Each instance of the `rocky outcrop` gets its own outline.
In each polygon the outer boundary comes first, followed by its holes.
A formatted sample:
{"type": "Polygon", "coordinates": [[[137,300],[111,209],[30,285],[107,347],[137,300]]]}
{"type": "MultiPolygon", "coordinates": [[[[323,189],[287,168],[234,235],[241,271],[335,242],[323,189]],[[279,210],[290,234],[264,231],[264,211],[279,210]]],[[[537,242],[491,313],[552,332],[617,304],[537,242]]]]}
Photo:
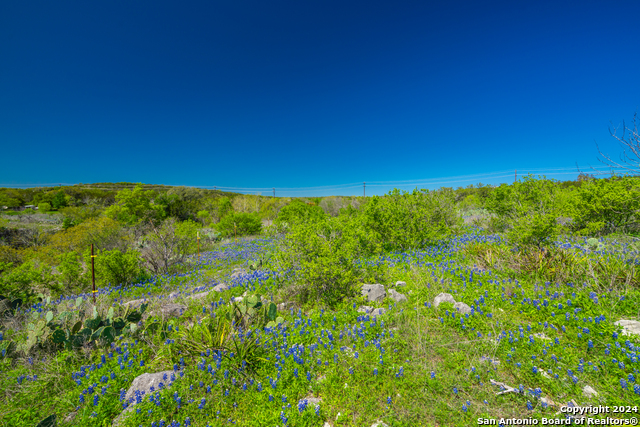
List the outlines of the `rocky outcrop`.
{"type": "Polygon", "coordinates": [[[433,305],[436,309],[442,302],[448,302],[452,304],[455,304],[456,302],[452,295],[448,293],[440,293],[434,298],[433,305]]]}
{"type": "Polygon", "coordinates": [[[175,378],[175,373],[172,371],[161,371],[163,372],[151,373],[145,373],[135,378],[124,396],[124,402],[128,405],[126,409],[119,414],[114,420],[111,427],[118,427],[120,424],[129,412],[133,411],[135,405],[141,402],[146,395],[148,395],[165,387],[169,387],[175,378]]]}
{"type": "Polygon", "coordinates": [[[381,302],[386,297],[386,293],[383,285],[379,284],[363,284],[361,290],[363,296],[367,297],[368,301],[374,302],[381,302]]]}

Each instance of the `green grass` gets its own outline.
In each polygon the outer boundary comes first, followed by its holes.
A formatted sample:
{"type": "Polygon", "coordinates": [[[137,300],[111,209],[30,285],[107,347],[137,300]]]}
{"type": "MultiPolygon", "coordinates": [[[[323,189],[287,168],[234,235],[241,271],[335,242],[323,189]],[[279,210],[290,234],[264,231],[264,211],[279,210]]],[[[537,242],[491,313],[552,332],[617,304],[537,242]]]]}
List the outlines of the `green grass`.
{"type": "MultiPolygon", "coordinates": [[[[637,376],[639,337],[614,336],[621,331],[612,323],[620,319],[637,319],[640,295],[635,285],[606,287],[585,275],[574,282],[546,283],[533,273],[507,268],[468,275],[480,259],[460,250],[452,253],[444,251],[415,262],[386,262],[380,273],[387,291],[396,280],[405,280],[408,286],[398,289],[410,300],[397,304],[389,298],[380,304],[367,303],[361,296],[329,310],[317,302],[278,313],[286,319],[286,329],[256,331],[262,347],[250,351],[265,358],[252,373],[227,351],[218,368],[216,358],[186,353],[184,343],[186,325],[224,316],[228,305],[211,308],[213,302],[254,291],[281,303],[292,283],[254,280],[220,294],[211,293],[206,300],[191,300],[182,294],[174,300],[190,307],[181,317],[168,321],[174,329],[165,336],[135,334],[126,336],[109,348],[87,348],[72,352],[36,348],[29,356],[18,355],[0,360],[0,427],[33,426],[50,414],[57,413],[58,425],[108,426],[121,411],[120,389],[127,390],[133,378],[145,372],[155,372],[183,365],[171,387],[160,391],[157,403],[144,399],[120,425],[149,427],[163,419],[168,427],[173,420],[184,426],[188,417],[192,426],[223,425],[265,426],[284,425],[282,414],[291,426],[369,426],[380,420],[391,426],[477,426],[476,418],[555,417],[560,405],[572,400],[579,404],[640,406],[640,397],[628,375],[637,376]],[[449,303],[431,308],[434,297],[444,291],[480,311],[462,320],[449,303]],[[376,319],[356,311],[363,304],[391,309],[376,319]],[[322,398],[317,413],[313,404],[301,412],[296,405],[305,397],[322,398]],[[500,390],[491,379],[524,391],[497,395],[500,390]],[[600,395],[590,401],[581,393],[585,384],[594,388],[600,395]],[[85,366],[88,374],[77,385],[72,375],[85,366]],[[81,392],[95,382],[98,386],[80,403],[81,392]],[[68,424],[63,419],[79,407],[74,420],[68,424]],[[544,407],[541,397],[557,403],[556,407],[544,407]],[[17,381],[23,375],[38,379],[17,381]],[[279,375],[275,388],[269,383],[279,375]],[[172,398],[177,391],[181,404],[172,398]],[[292,353],[305,361],[299,364],[292,353]]],[[[121,294],[102,295],[98,301],[99,311],[111,306],[114,298],[128,300],[148,296],[151,310],[173,290],[188,291],[214,282],[228,282],[233,267],[245,265],[243,261],[215,263],[181,277],[164,278],[144,288],[133,288],[121,294]]],[[[3,320],[4,341],[24,339],[24,326],[33,316],[21,315],[3,320]]],[[[638,414],[632,413],[607,415],[627,418],[638,414]]],[[[243,346],[248,340],[236,335],[237,344],[243,346]]],[[[606,259],[606,254],[589,254],[594,258],[606,259]]],[[[57,307],[43,307],[42,315],[57,307]]],[[[90,310],[89,300],[79,310],[90,310]]],[[[486,244],[498,251],[498,243],[486,244]]]]}

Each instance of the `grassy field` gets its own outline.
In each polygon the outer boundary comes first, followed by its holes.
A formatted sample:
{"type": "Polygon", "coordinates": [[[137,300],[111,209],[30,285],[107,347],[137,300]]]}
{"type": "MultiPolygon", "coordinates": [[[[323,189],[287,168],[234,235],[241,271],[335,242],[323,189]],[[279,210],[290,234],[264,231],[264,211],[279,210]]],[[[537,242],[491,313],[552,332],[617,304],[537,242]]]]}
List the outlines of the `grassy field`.
{"type": "Polygon", "coordinates": [[[387,296],[380,302],[371,302],[359,295],[330,310],[318,302],[301,306],[292,302],[276,312],[285,322],[267,327],[261,319],[241,313],[232,325],[226,318],[234,308],[232,297],[261,295],[265,306],[290,302],[291,276],[268,261],[278,249],[278,240],[260,238],[222,244],[193,261],[194,268],[184,274],[156,277],[134,286],[101,288],[97,294],[96,313],[104,319],[111,307],[116,317],[124,311],[123,302],[145,298],[148,304],[141,320],[132,328],[127,327],[112,343],[100,340],[74,350],[35,344],[28,356],[11,355],[11,344],[25,341],[40,321],[59,321],[67,325],[95,317],[91,294],[73,295],[48,301],[1,319],[0,427],[31,427],[55,413],[57,426],[110,426],[127,405],[134,408],[119,420],[118,426],[373,426],[465,426],[481,424],[478,419],[497,420],[503,418],[564,420],[563,405],[603,405],[612,408],[629,405],[623,413],[589,414],[591,418],[609,417],[630,420],[637,415],[640,398],[638,379],[638,335],[624,335],[616,320],[638,320],[640,305],[636,252],[627,241],[609,239],[594,247],[584,240],[557,242],[555,247],[541,253],[516,253],[502,238],[472,231],[424,250],[393,254],[361,261],[377,268],[387,296]],[[163,387],[139,397],[139,403],[124,401],[124,395],[138,375],[170,370],[163,387]],[[443,292],[466,304],[471,312],[463,314],[446,301],[435,307],[434,298],[443,292]],[[187,306],[181,316],[157,315],[160,307],[169,303],[187,306]],[[379,316],[366,313],[364,306],[385,309],[379,316]],[[391,288],[408,298],[400,302],[392,298],[391,288]],[[212,288],[223,282],[231,287],[219,293],[212,288]],[[263,266],[252,270],[249,263],[262,258],[263,266]]]}

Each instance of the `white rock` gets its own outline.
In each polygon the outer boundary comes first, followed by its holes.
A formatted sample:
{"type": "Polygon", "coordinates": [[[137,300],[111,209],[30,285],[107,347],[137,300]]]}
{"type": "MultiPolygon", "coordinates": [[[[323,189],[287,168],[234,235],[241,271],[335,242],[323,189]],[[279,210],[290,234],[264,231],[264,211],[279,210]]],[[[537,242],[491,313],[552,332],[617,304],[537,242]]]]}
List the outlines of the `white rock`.
{"type": "Polygon", "coordinates": [[[151,373],[145,373],[140,375],[134,379],[124,397],[124,401],[127,402],[131,399],[134,399],[132,403],[114,419],[112,426],[118,426],[122,420],[128,413],[132,411],[135,404],[135,392],[140,391],[143,400],[147,399],[147,396],[152,393],[151,387],[154,387],[154,391],[159,390],[159,385],[161,382],[167,387],[171,386],[171,375],[175,373],[172,371],[162,371],[164,372],[151,373]],[[165,374],[168,380],[162,379],[165,374]]]}
{"type": "Polygon", "coordinates": [[[194,299],[200,299],[208,297],[209,291],[205,291],[207,292],[203,292],[191,295],[187,298],[194,299]]]}
{"type": "Polygon", "coordinates": [[[394,289],[390,289],[389,291],[391,298],[395,300],[397,302],[402,302],[407,301],[407,297],[403,294],[398,292],[394,289]]]}
{"type": "Polygon", "coordinates": [[[441,293],[434,298],[433,306],[436,308],[443,302],[450,302],[451,304],[455,304],[456,302],[452,295],[448,293],[441,293]]]}
{"type": "Polygon", "coordinates": [[[375,301],[380,302],[386,297],[386,293],[383,285],[379,284],[363,284],[361,290],[362,295],[368,298],[368,301],[375,301]]]}
{"type": "Polygon", "coordinates": [[[406,282],[402,281],[397,281],[395,284],[396,287],[401,286],[406,286],[406,282]]]}
{"type": "Polygon", "coordinates": [[[378,420],[374,424],[373,423],[371,427],[389,427],[388,425],[383,422],[378,420]]]}
{"type": "Polygon", "coordinates": [[[622,335],[640,335],[640,322],[632,320],[625,320],[623,319],[618,321],[614,322],[614,324],[623,328],[622,335]]]}
{"type": "Polygon", "coordinates": [[[598,395],[597,391],[590,386],[589,385],[585,385],[582,390],[583,391],[583,395],[588,398],[597,397],[598,395]]]}
{"type": "Polygon", "coordinates": [[[462,302],[456,302],[454,305],[454,309],[458,310],[461,314],[470,314],[471,312],[472,311],[470,306],[462,302]]]}
{"type": "Polygon", "coordinates": [[[551,339],[551,338],[547,336],[543,333],[535,333],[532,335],[543,340],[547,340],[550,341],[551,339]]]}
{"type": "Polygon", "coordinates": [[[223,283],[217,285],[212,289],[217,292],[222,292],[230,289],[229,286],[223,283]]]}
{"type": "Polygon", "coordinates": [[[373,316],[379,316],[384,314],[386,310],[383,308],[375,308],[370,314],[373,316]]]}

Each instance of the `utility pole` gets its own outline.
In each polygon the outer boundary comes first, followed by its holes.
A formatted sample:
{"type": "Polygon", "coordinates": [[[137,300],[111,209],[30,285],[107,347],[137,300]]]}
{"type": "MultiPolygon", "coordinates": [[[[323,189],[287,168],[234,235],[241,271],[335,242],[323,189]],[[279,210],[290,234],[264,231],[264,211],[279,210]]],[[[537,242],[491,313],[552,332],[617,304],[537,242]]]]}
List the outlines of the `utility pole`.
{"type": "Polygon", "coordinates": [[[273,196],[275,199],[275,188],[273,188],[273,196]]]}
{"type": "Polygon", "coordinates": [[[517,180],[517,169],[515,169],[515,171],[514,184],[517,180]]]}
{"type": "Polygon", "coordinates": [[[366,197],[366,182],[363,182],[363,196],[366,197]]]}

